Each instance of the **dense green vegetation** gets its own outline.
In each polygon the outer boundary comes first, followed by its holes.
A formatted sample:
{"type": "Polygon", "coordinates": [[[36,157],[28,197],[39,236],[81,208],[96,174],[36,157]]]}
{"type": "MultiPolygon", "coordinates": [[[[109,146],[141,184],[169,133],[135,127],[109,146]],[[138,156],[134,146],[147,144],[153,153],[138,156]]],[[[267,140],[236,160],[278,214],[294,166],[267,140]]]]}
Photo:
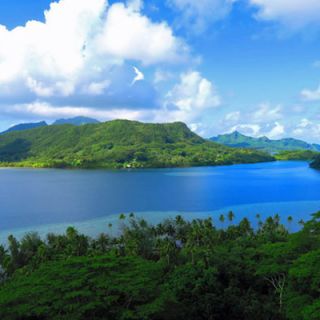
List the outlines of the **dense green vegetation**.
{"type": "MultiPolygon", "coordinates": [[[[0,288],[0,318],[4,320],[27,319],[193,319],[302,320],[320,320],[320,213],[314,215],[313,219],[306,223],[300,221],[302,231],[290,234],[281,223],[278,215],[269,218],[262,222],[259,215],[256,216],[258,228],[254,230],[246,218],[238,224],[233,223],[234,215],[231,211],[226,217],[222,216],[216,224],[225,228],[216,228],[212,219],[187,221],[180,216],[154,226],[141,219],[136,219],[132,213],[129,218],[121,214],[122,232],[116,238],[103,234],[92,240],[69,227],[64,235],[49,234],[44,241],[35,233],[27,234],[20,242],[10,235],[7,247],[0,246],[1,283],[0,288]]],[[[290,216],[286,223],[290,230],[293,220],[290,216]]]]}
{"type": "Polygon", "coordinates": [[[145,124],[132,121],[116,120],[99,124],[90,124],[79,126],[68,125],[50,126],[24,131],[10,133],[0,136],[0,165],[7,166],[54,167],[104,168],[149,167],[171,167],[217,165],[240,163],[250,163],[275,160],[274,158],[262,152],[246,149],[234,149],[213,143],[201,138],[194,133],[183,123],[161,124],[145,124]]]}
{"type": "Polygon", "coordinates": [[[236,131],[230,134],[220,135],[216,137],[211,138],[212,141],[226,145],[231,147],[250,148],[258,150],[262,150],[268,152],[272,154],[284,151],[288,151],[305,150],[320,152],[320,145],[314,144],[310,144],[303,141],[291,138],[277,140],[273,140],[266,138],[268,137],[255,138],[244,135],[236,131]]]}
{"type": "Polygon", "coordinates": [[[320,156],[317,156],[311,164],[311,167],[315,169],[320,169],[320,156]]]}
{"type": "Polygon", "coordinates": [[[309,150],[297,150],[293,151],[284,151],[280,152],[277,154],[275,154],[275,158],[278,160],[294,160],[311,161],[315,159],[316,157],[320,155],[320,153],[318,152],[313,151],[309,150]]]}

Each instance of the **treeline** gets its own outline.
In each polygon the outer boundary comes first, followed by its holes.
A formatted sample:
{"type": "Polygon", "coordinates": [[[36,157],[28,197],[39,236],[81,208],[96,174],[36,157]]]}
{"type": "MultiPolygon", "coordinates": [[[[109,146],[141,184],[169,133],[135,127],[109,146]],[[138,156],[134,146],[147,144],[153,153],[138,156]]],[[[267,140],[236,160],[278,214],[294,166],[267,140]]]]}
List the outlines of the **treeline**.
{"type": "Polygon", "coordinates": [[[282,160],[286,161],[291,160],[312,161],[316,159],[320,154],[319,152],[308,150],[296,150],[292,151],[282,151],[274,155],[277,160],[282,160]]]}
{"type": "MultiPolygon", "coordinates": [[[[227,217],[221,216],[217,224],[225,228],[216,228],[213,219],[186,221],[180,216],[154,226],[132,215],[128,216],[121,215],[121,234],[115,237],[105,234],[93,239],[79,233],[70,226],[64,235],[48,234],[44,240],[35,233],[26,234],[20,241],[10,235],[7,246],[0,246],[1,281],[0,290],[0,316],[1,320],[28,319],[171,319],[193,319],[298,320],[320,320],[320,213],[314,215],[312,220],[306,223],[300,220],[302,230],[296,233],[290,233],[281,222],[278,214],[263,221],[257,216],[258,228],[253,228],[247,218],[237,224],[233,223],[234,215],[231,211],[227,217]]],[[[293,220],[290,216],[286,224],[290,230],[293,220]]]]}
{"type": "Polygon", "coordinates": [[[311,164],[311,167],[315,169],[320,169],[320,155],[316,157],[311,164]]]}

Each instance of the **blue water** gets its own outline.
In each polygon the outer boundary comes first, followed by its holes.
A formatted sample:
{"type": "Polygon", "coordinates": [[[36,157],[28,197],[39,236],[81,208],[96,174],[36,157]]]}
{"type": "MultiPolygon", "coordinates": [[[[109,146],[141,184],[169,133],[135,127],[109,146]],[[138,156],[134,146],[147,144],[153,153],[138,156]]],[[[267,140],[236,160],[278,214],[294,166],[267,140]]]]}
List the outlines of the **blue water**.
{"type": "Polygon", "coordinates": [[[233,210],[238,221],[245,216],[251,218],[254,224],[255,214],[260,213],[262,217],[272,214],[279,213],[285,220],[288,215],[293,215],[296,222],[301,218],[307,220],[313,212],[320,210],[320,172],[310,169],[306,162],[275,162],[259,164],[196,168],[119,171],[91,170],[17,169],[0,169],[0,241],[10,233],[20,235],[27,231],[36,230],[43,234],[50,231],[60,232],[69,225],[74,225],[82,231],[92,235],[105,231],[109,222],[116,223],[118,214],[134,212],[156,223],[165,217],[183,214],[188,218],[212,216],[217,221],[220,214],[233,210]]]}

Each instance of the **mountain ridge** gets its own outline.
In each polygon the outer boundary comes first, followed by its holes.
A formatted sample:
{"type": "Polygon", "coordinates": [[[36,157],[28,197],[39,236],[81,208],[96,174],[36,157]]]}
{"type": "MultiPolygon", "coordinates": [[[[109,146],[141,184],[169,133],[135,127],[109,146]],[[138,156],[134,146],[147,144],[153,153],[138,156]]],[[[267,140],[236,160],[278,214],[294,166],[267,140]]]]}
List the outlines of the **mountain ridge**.
{"type": "Polygon", "coordinates": [[[287,138],[276,140],[270,139],[266,137],[255,138],[243,134],[237,131],[233,132],[228,134],[219,135],[215,137],[210,138],[209,140],[228,146],[237,148],[241,147],[265,151],[271,153],[276,153],[284,151],[308,150],[313,151],[320,152],[320,144],[310,144],[302,140],[297,139],[293,138],[287,138]]]}
{"type": "Polygon", "coordinates": [[[29,123],[22,123],[15,125],[0,133],[0,135],[15,131],[21,131],[28,130],[45,126],[49,125],[44,121],[39,121],[41,122],[29,123]]]}
{"type": "Polygon", "coordinates": [[[186,124],[179,122],[165,124],[143,123],[137,121],[121,120],[115,120],[107,122],[77,126],[68,124],[48,126],[31,130],[10,133],[0,136],[0,165],[5,166],[10,166],[92,168],[119,168],[170,167],[216,165],[240,163],[249,163],[267,161],[274,161],[273,157],[265,153],[253,150],[229,148],[206,140],[191,131],[186,124]]]}
{"type": "Polygon", "coordinates": [[[69,118],[63,119],[65,118],[58,119],[51,125],[59,125],[70,124],[78,126],[80,125],[91,124],[97,124],[101,122],[93,118],[81,116],[76,116],[78,117],[69,118]]]}

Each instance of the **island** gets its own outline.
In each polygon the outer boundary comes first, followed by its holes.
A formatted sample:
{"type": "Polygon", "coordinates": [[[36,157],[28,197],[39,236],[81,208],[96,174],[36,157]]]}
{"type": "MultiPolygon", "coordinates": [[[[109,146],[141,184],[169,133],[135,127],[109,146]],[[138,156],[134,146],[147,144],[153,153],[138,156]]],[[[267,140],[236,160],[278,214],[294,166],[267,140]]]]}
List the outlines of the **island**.
{"type": "Polygon", "coordinates": [[[207,166],[274,161],[274,157],[263,151],[244,148],[234,148],[222,145],[205,139],[192,132],[184,123],[180,122],[161,124],[147,123],[125,120],[114,120],[102,123],[92,123],[81,125],[66,124],[45,126],[27,130],[10,132],[0,136],[0,166],[5,167],[63,168],[154,168],[200,166],[207,166]]]}

